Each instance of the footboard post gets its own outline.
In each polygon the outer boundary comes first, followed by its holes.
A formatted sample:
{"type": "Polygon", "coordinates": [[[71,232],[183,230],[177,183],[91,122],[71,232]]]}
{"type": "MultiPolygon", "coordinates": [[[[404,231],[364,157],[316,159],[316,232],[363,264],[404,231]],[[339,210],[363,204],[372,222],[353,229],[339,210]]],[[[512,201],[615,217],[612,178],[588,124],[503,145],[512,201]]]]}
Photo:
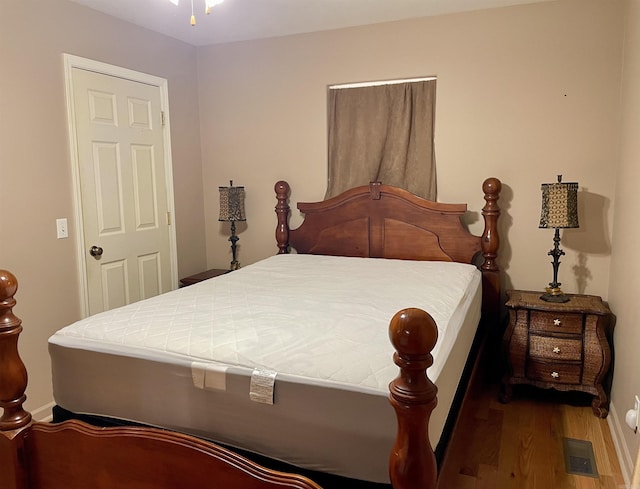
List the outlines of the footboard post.
{"type": "Polygon", "coordinates": [[[4,270],[0,270],[0,407],[3,411],[0,417],[0,488],[5,489],[24,489],[28,488],[26,469],[22,458],[25,428],[31,421],[31,414],[23,409],[23,404],[26,399],[27,373],[24,365],[19,356],[17,347],[18,337],[22,329],[21,320],[13,315],[12,309],[16,302],[14,296],[17,290],[17,280],[12,274],[4,270]]]}
{"type": "Polygon", "coordinates": [[[0,431],[7,431],[16,429],[27,425],[31,419],[31,415],[22,408],[26,399],[27,375],[26,369],[19,355],[17,346],[19,333],[22,331],[21,320],[14,315],[12,309],[16,302],[14,296],[17,290],[17,279],[8,271],[0,270],[0,407],[4,409],[0,418],[0,431]]]}
{"type": "Polygon", "coordinates": [[[435,489],[437,477],[437,468],[435,456],[429,438],[428,427],[431,414],[437,403],[437,388],[426,375],[426,369],[433,364],[432,350],[436,343],[438,334],[435,322],[429,314],[414,307],[397,312],[390,322],[389,335],[395,350],[394,361],[400,368],[400,375],[389,384],[390,401],[396,412],[398,423],[398,430],[396,440],[391,452],[389,467],[390,480],[394,489],[435,489]]]}
{"type": "Polygon", "coordinates": [[[279,249],[278,254],[285,254],[289,252],[289,226],[288,222],[290,211],[288,200],[290,193],[290,185],[285,181],[278,181],[276,184],[274,189],[276,193],[277,203],[275,210],[277,217],[277,226],[275,234],[277,245],[279,249]]]}

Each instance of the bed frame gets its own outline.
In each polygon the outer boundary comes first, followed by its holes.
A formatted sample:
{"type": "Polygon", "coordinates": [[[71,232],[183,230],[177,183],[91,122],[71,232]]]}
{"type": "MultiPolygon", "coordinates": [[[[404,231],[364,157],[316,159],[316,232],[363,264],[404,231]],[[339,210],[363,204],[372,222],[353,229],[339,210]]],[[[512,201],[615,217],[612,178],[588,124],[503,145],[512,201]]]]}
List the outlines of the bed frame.
{"type": "MultiPolygon", "coordinates": [[[[27,373],[18,353],[18,337],[22,330],[21,321],[13,313],[18,280],[10,273],[0,269],[0,406],[3,410],[0,423],[0,489],[78,489],[86,487],[135,489],[188,487],[192,489],[209,487],[242,488],[285,488],[318,489],[317,485],[306,477],[267,469],[225,448],[190,436],[148,427],[97,428],[75,420],[54,424],[33,421],[30,413],[24,409],[27,373]]],[[[479,253],[482,257],[480,266],[483,276],[483,324],[495,324],[498,318],[500,290],[499,271],[496,261],[499,241],[497,227],[500,181],[492,177],[482,184],[486,203],[482,211],[486,227],[481,237],[471,236],[460,222],[467,206],[428,202],[406,191],[377,183],[353,189],[322,203],[298,203],[298,209],[305,214],[305,221],[298,229],[288,229],[290,185],[282,181],[276,184],[278,226],[275,232],[279,253],[288,253],[291,247],[302,253],[426,260],[458,261],[473,263],[479,253]]],[[[406,309],[396,313],[390,322],[389,334],[396,351],[393,358],[400,370],[398,377],[390,384],[390,401],[396,412],[398,421],[397,437],[390,455],[389,469],[393,489],[434,489],[437,483],[437,464],[428,436],[428,422],[437,402],[437,388],[428,378],[426,370],[433,362],[431,351],[437,340],[437,327],[428,313],[418,309],[406,309]]]]}

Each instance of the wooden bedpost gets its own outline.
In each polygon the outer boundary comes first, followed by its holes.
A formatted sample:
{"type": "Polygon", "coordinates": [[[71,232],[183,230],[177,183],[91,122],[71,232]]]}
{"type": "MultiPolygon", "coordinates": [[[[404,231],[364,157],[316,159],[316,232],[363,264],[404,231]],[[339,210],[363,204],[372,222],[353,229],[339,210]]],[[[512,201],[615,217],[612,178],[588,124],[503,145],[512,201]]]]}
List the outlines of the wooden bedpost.
{"type": "Polygon", "coordinates": [[[499,347],[501,343],[502,331],[500,325],[501,289],[500,276],[500,270],[496,260],[498,255],[499,237],[497,226],[500,210],[498,203],[501,187],[501,181],[495,178],[487,178],[483,184],[484,198],[486,203],[482,210],[485,226],[481,241],[481,247],[484,260],[481,266],[483,295],[482,312],[482,318],[479,326],[482,339],[478,355],[484,359],[480,361],[485,363],[485,373],[490,378],[496,378],[499,374],[499,347]]]}
{"type": "Polygon", "coordinates": [[[428,428],[430,417],[437,403],[437,388],[427,376],[426,369],[433,364],[432,350],[436,343],[438,334],[435,322],[431,316],[421,309],[409,308],[397,312],[390,322],[389,335],[395,350],[394,361],[400,368],[400,375],[389,384],[390,401],[396,412],[398,423],[398,430],[396,440],[391,452],[389,467],[390,480],[394,489],[435,489],[437,477],[437,468],[435,456],[429,439],[428,428]]]}
{"type": "Polygon", "coordinates": [[[26,399],[27,373],[24,365],[19,356],[17,347],[18,337],[22,329],[21,320],[13,315],[12,309],[16,302],[14,298],[18,285],[15,276],[4,270],[0,270],[0,407],[3,411],[0,417],[0,488],[5,489],[27,489],[27,475],[23,457],[24,431],[31,421],[31,414],[23,409],[23,404],[26,399]]]}
{"type": "Polygon", "coordinates": [[[483,319],[488,319],[494,324],[498,321],[500,306],[500,271],[496,260],[498,255],[499,237],[497,225],[500,212],[498,201],[501,189],[501,182],[496,178],[487,178],[483,184],[484,198],[486,203],[482,210],[485,225],[481,240],[481,247],[484,260],[481,266],[483,277],[483,319]]]}
{"type": "Polygon", "coordinates": [[[31,415],[22,408],[26,399],[27,375],[26,369],[19,355],[17,346],[19,333],[22,331],[21,320],[14,315],[12,309],[16,302],[14,296],[17,290],[17,279],[8,271],[0,270],[0,407],[4,409],[0,421],[0,431],[7,431],[16,429],[27,425],[31,419],[31,415]]]}
{"type": "Polygon", "coordinates": [[[277,226],[275,234],[278,248],[279,249],[278,254],[285,254],[289,252],[289,227],[288,222],[290,210],[288,201],[290,193],[290,185],[285,181],[278,181],[275,186],[274,189],[276,193],[277,203],[275,209],[277,217],[277,226]]]}

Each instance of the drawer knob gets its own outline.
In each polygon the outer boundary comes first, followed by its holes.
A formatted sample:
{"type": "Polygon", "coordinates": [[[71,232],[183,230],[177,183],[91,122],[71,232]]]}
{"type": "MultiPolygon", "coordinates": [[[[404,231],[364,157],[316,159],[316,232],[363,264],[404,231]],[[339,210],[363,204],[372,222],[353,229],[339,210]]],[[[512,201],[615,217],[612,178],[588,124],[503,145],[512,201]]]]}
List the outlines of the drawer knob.
{"type": "Polygon", "coordinates": [[[555,371],[554,370],[551,374],[551,377],[555,379],[559,378],[559,373],[555,371]]]}
{"type": "Polygon", "coordinates": [[[556,318],[553,320],[554,326],[556,326],[560,327],[561,325],[561,320],[558,318],[556,318]]]}
{"type": "Polygon", "coordinates": [[[553,348],[553,353],[559,354],[561,352],[560,348],[556,346],[556,347],[553,348]]]}

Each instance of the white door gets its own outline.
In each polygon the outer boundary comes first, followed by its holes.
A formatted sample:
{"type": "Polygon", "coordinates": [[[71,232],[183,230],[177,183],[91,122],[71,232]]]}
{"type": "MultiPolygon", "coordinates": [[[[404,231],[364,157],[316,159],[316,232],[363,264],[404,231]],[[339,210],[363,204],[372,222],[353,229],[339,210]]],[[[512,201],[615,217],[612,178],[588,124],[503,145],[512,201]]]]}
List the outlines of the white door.
{"type": "Polygon", "coordinates": [[[173,208],[165,164],[161,95],[160,87],[124,78],[73,67],[71,73],[78,179],[80,199],[82,258],[86,276],[86,312],[90,315],[169,291],[174,287],[174,253],[172,245],[175,241],[170,212],[173,208]]]}

